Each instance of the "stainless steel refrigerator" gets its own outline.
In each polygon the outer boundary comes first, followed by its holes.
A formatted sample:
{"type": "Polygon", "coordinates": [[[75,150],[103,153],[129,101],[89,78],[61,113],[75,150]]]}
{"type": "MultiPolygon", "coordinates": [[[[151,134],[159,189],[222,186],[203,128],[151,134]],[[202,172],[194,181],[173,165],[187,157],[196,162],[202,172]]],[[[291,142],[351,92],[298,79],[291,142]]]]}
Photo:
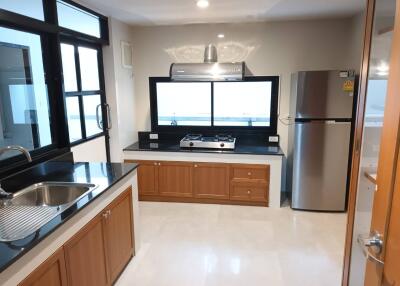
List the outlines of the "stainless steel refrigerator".
{"type": "Polygon", "coordinates": [[[289,143],[287,185],[291,193],[291,205],[293,209],[324,211],[346,211],[347,182],[349,166],[349,156],[351,140],[351,133],[355,79],[353,71],[309,71],[292,74],[289,131],[289,143]]]}

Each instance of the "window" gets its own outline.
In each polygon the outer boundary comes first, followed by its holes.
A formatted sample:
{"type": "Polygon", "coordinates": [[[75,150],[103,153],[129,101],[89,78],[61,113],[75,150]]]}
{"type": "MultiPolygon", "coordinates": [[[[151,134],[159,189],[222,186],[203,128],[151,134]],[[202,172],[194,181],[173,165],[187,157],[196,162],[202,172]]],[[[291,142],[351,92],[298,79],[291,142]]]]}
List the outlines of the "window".
{"type": "Polygon", "coordinates": [[[57,5],[58,17],[59,25],[66,28],[85,34],[95,37],[100,38],[101,34],[100,25],[100,20],[97,16],[75,6],[76,5],[71,5],[63,1],[58,0],[57,5]]]}
{"type": "MultiPolygon", "coordinates": [[[[43,63],[41,37],[35,34],[0,27],[0,74],[0,146],[17,145],[23,146],[29,150],[34,150],[52,144],[52,139],[49,107],[47,87],[45,79],[45,69],[43,63]]],[[[4,156],[11,156],[7,152],[4,156]]]]}
{"type": "Polygon", "coordinates": [[[0,5],[1,9],[7,10],[16,13],[23,15],[40,20],[44,21],[44,16],[43,5],[42,0],[0,0],[0,5]]]}
{"type": "Polygon", "coordinates": [[[270,77],[246,77],[244,81],[226,82],[175,82],[167,78],[150,78],[150,94],[152,127],[153,131],[188,132],[202,132],[213,131],[224,132],[246,130],[250,131],[276,133],[277,123],[277,104],[279,88],[279,77],[275,76],[270,77]]]}
{"type": "Polygon", "coordinates": [[[158,117],[158,125],[171,126],[211,126],[211,83],[170,83],[157,83],[157,95],[158,117]]]}
{"type": "Polygon", "coordinates": [[[214,125],[219,126],[262,126],[266,127],[270,126],[272,87],[272,83],[268,81],[260,82],[218,82],[214,83],[214,125]]]}
{"type": "Polygon", "coordinates": [[[100,89],[99,56],[100,48],[94,48],[80,45],[79,43],[69,44],[71,43],[61,43],[62,62],[64,79],[64,89],[66,100],[67,117],[69,134],[71,143],[75,142],[79,142],[98,135],[103,134],[103,121],[102,96],[105,91],[100,89]]]}

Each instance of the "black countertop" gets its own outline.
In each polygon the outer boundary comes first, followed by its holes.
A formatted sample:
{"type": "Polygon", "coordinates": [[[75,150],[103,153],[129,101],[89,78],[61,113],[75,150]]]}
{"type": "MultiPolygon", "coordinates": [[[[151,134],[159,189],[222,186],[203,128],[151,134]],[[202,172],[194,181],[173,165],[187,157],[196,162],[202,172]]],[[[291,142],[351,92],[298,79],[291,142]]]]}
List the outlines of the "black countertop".
{"type": "MultiPolygon", "coordinates": [[[[103,194],[114,185],[137,168],[137,164],[103,163],[82,163],[60,162],[46,162],[6,179],[2,181],[2,187],[9,192],[15,192],[21,189],[36,183],[48,181],[89,183],[99,186],[82,198],[76,203],[46,224],[33,234],[23,239],[11,242],[0,242],[0,273],[4,270],[36,245],[77,213],[103,194]]],[[[2,220],[6,220],[6,217],[0,217],[0,225],[2,220]]]]}
{"type": "Polygon", "coordinates": [[[233,154],[262,155],[284,156],[283,152],[279,146],[270,146],[263,142],[249,141],[236,141],[236,148],[233,150],[205,149],[192,148],[180,148],[179,142],[173,141],[159,141],[157,142],[137,142],[125,148],[124,151],[147,151],[170,152],[178,152],[201,153],[210,153],[233,154]]]}

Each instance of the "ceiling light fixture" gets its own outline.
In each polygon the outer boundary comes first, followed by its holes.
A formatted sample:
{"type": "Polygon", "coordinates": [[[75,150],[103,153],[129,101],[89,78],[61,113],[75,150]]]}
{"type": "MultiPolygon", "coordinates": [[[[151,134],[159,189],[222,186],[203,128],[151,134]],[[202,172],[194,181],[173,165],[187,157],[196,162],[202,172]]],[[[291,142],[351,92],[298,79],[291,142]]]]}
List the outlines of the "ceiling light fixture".
{"type": "Polygon", "coordinates": [[[209,1],[207,0],[198,0],[197,3],[197,5],[198,7],[203,9],[208,7],[209,5],[209,1]]]}
{"type": "Polygon", "coordinates": [[[223,38],[226,36],[223,34],[218,34],[218,38],[222,39],[223,38]]]}

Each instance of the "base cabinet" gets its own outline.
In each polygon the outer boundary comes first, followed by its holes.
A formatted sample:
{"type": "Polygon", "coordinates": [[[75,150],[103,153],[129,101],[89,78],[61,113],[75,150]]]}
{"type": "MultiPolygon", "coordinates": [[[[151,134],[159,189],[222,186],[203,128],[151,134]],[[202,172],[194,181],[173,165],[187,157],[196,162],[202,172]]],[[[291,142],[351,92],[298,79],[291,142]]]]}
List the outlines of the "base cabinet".
{"type": "Polygon", "coordinates": [[[131,258],[134,254],[133,214],[132,201],[132,189],[130,187],[118,197],[68,241],[52,256],[27,277],[20,285],[25,286],[40,286],[44,285],[49,286],[75,286],[88,285],[105,286],[112,285],[121,273],[131,258]]]}
{"type": "Polygon", "coordinates": [[[193,184],[194,194],[196,198],[221,199],[229,199],[229,165],[225,164],[203,163],[194,163],[193,180],[193,184]]]}
{"type": "Polygon", "coordinates": [[[63,247],[57,251],[50,257],[44,262],[33,272],[25,279],[18,285],[23,286],[42,286],[46,285],[53,286],[68,286],[65,264],[64,253],[63,247]]]}
{"type": "Polygon", "coordinates": [[[269,194],[270,169],[269,165],[256,164],[246,164],[179,162],[153,161],[138,161],[126,160],[127,163],[133,162],[139,164],[138,180],[139,182],[139,199],[143,201],[161,201],[184,202],[207,203],[233,204],[250,205],[268,206],[269,194]]]}
{"type": "Polygon", "coordinates": [[[104,237],[105,229],[102,213],[95,218],[68,242],[64,245],[68,282],[69,286],[88,285],[93,285],[104,286],[108,285],[110,280],[107,269],[105,242],[104,237]]]}

